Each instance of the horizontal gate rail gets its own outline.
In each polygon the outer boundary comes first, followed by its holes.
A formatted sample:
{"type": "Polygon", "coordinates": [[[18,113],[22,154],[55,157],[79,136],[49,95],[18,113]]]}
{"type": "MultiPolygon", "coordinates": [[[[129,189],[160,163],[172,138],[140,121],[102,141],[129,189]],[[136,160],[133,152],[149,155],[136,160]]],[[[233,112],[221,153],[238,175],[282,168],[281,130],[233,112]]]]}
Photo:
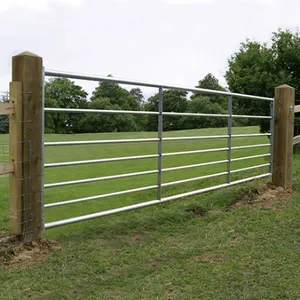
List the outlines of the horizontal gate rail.
{"type": "MultiPolygon", "coordinates": [[[[203,116],[220,117],[224,117],[228,118],[231,116],[228,114],[214,114],[196,113],[188,113],[170,112],[163,112],[163,115],[170,116],[203,116]]],[[[271,117],[270,116],[266,116],[248,115],[233,115],[230,117],[237,118],[245,118],[264,119],[271,119],[271,117]]]]}
{"type": "Polygon", "coordinates": [[[269,133],[261,133],[259,134],[232,134],[231,137],[233,138],[237,138],[252,137],[266,137],[272,135],[269,133]]]}
{"type": "MultiPolygon", "coordinates": [[[[101,140],[81,141],[77,141],[55,142],[46,142],[45,141],[44,146],[65,146],[86,145],[107,144],[130,143],[156,142],[160,140],[157,138],[149,138],[147,139],[130,139],[108,140],[101,140]]],[[[164,138],[161,140],[166,141],[192,140],[215,139],[223,138],[225,139],[229,137],[228,135],[219,135],[217,136],[201,136],[179,137],[172,137],[164,138]]],[[[230,136],[233,138],[254,137],[259,137],[270,136],[270,134],[266,133],[268,134],[239,134],[230,136]]]]}
{"type": "Polygon", "coordinates": [[[268,154],[263,154],[250,156],[238,158],[235,158],[231,159],[231,162],[241,161],[246,160],[259,158],[272,156],[271,155],[270,153],[266,153],[268,154]]]}
{"type": "Polygon", "coordinates": [[[270,163],[265,163],[267,164],[263,164],[249,167],[239,169],[233,170],[231,170],[231,173],[236,173],[243,172],[256,169],[265,167],[269,167],[270,165],[270,163]]]}
{"type": "Polygon", "coordinates": [[[152,170],[148,171],[138,172],[133,173],[129,173],[125,174],[108,176],[92,178],[79,180],[70,181],[62,182],[47,184],[44,185],[44,188],[52,188],[66,186],[81,184],[97,182],[102,181],[117,179],[133,177],[145,175],[149,175],[158,173],[158,170],[152,170]]]}
{"type": "Polygon", "coordinates": [[[235,118],[240,118],[255,119],[271,119],[271,116],[266,116],[250,115],[234,115],[233,113],[232,117],[235,118]]]}
{"type": "Polygon", "coordinates": [[[217,173],[203,176],[197,177],[181,180],[165,183],[162,184],[162,187],[165,187],[177,185],[190,182],[203,180],[206,179],[214,178],[227,175],[228,172],[220,172],[222,173],[217,173]]]}
{"type": "Polygon", "coordinates": [[[181,166],[175,167],[173,167],[162,169],[162,172],[166,172],[175,171],[181,170],[194,168],[208,166],[212,165],[223,164],[228,162],[228,160],[219,160],[221,161],[216,161],[203,163],[188,165],[181,166]]]}
{"type": "MultiPolygon", "coordinates": [[[[177,137],[171,137],[163,138],[163,141],[172,141],[189,140],[194,140],[213,139],[225,139],[229,138],[229,135],[217,135],[215,136],[195,136],[177,137]]],[[[254,137],[267,136],[270,134],[239,134],[235,135],[231,135],[232,138],[237,138],[250,137],[254,137]]]]}
{"type": "Polygon", "coordinates": [[[125,114],[144,115],[158,115],[158,112],[150,111],[140,111],[120,110],[112,110],[84,109],[64,108],[48,108],[46,107],[44,108],[45,112],[51,112],[70,113],[92,113],[111,114],[125,114]]]}
{"type": "Polygon", "coordinates": [[[158,156],[158,154],[154,154],[152,155],[130,156],[126,157],[107,158],[103,159],[88,160],[82,161],[63,162],[55,163],[49,163],[44,165],[45,168],[62,167],[72,166],[83,165],[101,163],[115,162],[124,161],[135,160],[146,159],[157,158],[158,156]]]}
{"type": "Polygon", "coordinates": [[[99,140],[81,141],[77,141],[57,142],[46,142],[45,141],[44,146],[68,146],[85,145],[89,145],[106,144],[110,144],[129,143],[139,143],[152,142],[156,142],[160,140],[157,138],[141,138],[139,139],[127,139],[107,140],[99,140]]]}
{"type": "Polygon", "coordinates": [[[269,143],[267,144],[261,144],[253,145],[239,146],[231,147],[231,150],[240,150],[245,149],[258,148],[265,147],[269,147],[272,145],[269,143]]]}
{"type": "Polygon", "coordinates": [[[222,117],[227,118],[230,116],[227,114],[218,114],[202,113],[189,113],[173,112],[163,112],[162,115],[165,116],[188,116],[211,117],[222,117]]]}
{"type": "MultiPolygon", "coordinates": [[[[196,136],[178,137],[169,137],[163,138],[163,141],[169,141],[186,140],[193,140],[212,139],[218,139],[222,138],[226,139],[230,136],[229,135],[216,135],[214,136],[196,136]]],[[[270,134],[268,133],[265,133],[261,134],[236,134],[231,135],[232,138],[239,138],[250,137],[248,138],[255,137],[263,137],[270,136],[270,134]]]]}
{"type": "Polygon", "coordinates": [[[163,153],[162,156],[165,157],[173,156],[184,155],[194,154],[207,153],[219,152],[226,151],[229,149],[227,148],[216,148],[212,149],[207,149],[199,150],[185,151],[179,152],[163,153]]]}
{"type": "Polygon", "coordinates": [[[60,206],[73,204],[78,203],[95,200],[106,198],[110,197],[123,195],[131,193],[144,191],[156,189],[159,186],[157,185],[151,185],[153,186],[149,186],[140,188],[126,190],[112,193],[104,194],[88,197],[81,198],[77,199],[64,201],[60,202],[45,204],[45,208],[48,208],[60,206]]]}
{"type": "Polygon", "coordinates": [[[193,196],[208,192],[213,191],[224,188],[229,187],[243,183],[249,182],[257,179],[261,179],[267,177],[271,175],[270,173],[260,175],[256,176],[223,184],[194,191],[164,198],[160,200],[155,200],[141,203],[110,210],[105,211],[72,218],[51,222],[45,224],[45,229],[48,229],[66,225],[89,220],[119,213],[137,209],[151,206],[171,201],[185,198],[191,196],[193,196]]]}
{"type": "MultiPolygon", "coordinates": [[[[110,110],[90,109],[86,109],[64,108],[51,108],[45,107],[44,110],[46,112],[70,113],[85,113],[112,114],[121,114],[144,115],[159,115],[159,113],[154,111],[141,111],[119,110],[110,110]]],[[[169,112],[162,112],[163,117],[164,116],[188,116],[211,117],[220,117],[229,118],[230,116],[231,115],[225,114],[220,114],[198,113],[191,113],[169,112]]],[[[270,116],[248,115],[233,115],[230,117],[237,118],[244,118],[265,119],[271,119],[271,117],[270,116]]]]}
{"type": "MultiPolygon", "coordinates": [[[[158,154],[155,154],[151,155],[132,156],[124,157],[108,158],[102,159],[98,159],[81,161],[63,162],[53,163],[49,163],[44,165],[45,168],[64,167],[71,166],[86,165],[90,164],[103,163],[115,162],[124,161],[134,160],[145,159],[158,158],[159,156],[158,154]]],[[[230,148],[218,148],[220,149],[215,149],[199,150],[183,152],[171,153],[166,153],[162,155],[163,157],[180,155],[189,154],[207,153],[214,152],[226,151],[230,148]]],[[[264,154],[252,156],[244,157],[233,159],[230,161],[238,161],[250,159],[264,157],[272,155],[270,153],[268,154],[264,154]]],[[[0,165],[0,171],[1,169],[1,163],[0,165]]]]}
{"type": "Polygon", "coordinates": [[[206,89],[186,87],[175,86],[171,85],[157,84],[139,81],[125,80],[111,77],[103,76],[98,76],[84,75],[72,73],[63,72],[47,70],[45,72],[45,76],[56,77],[83,80],[90,81],[94,81],[113,82],[123,84],[141,86],[147,87],[168,89],[183,90],[191,92],[196,92],[205,94],[209,94],[225,96],[231,96],[246,99],[262,100],[269,101],[274,101],[274,99],[272,98],[256,96],[236,93],[226,92],[206,89]]]}

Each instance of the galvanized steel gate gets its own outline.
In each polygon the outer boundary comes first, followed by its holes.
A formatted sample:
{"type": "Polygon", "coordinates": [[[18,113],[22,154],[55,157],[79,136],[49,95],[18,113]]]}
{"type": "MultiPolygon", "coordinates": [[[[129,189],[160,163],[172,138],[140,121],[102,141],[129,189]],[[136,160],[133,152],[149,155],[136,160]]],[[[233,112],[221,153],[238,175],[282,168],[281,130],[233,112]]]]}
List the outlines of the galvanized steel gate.
{"type": "Polygon", "coordinates": [[[158,88],[159,92],[159,103],[157,112],[149,111],[107,110],[83,109],[55,108],[44,108],[45,113],[78,113],[111,114],[154,115],[158,116],[158,127],[157,138],[131,139],[105,140],[50,142],[43,143],[45,147],[52,147],[76,145],[138,143],[157,142],[158,154],[108,158],[91,160],[44,164],[44,168],[49,168],[80,165],[144,159],[151,158],[157,158],[158,167],[154,170],[78,180],[53,183],[44,185],[44,189],[54,188],[94,182],[152,174],[157,174],[157,184],[149,186],[132,189],[106,194],[70,200],[62,202],[45,204],[44,209],[49,208],[121,195],[148,190],[157,190],[157,198],[153,200],[137,204],[76,217],[52,222],[44,224],[45,229],[47,229],[110,215],[158,204],[199,194],[247,182],[256,179],[267,177],[272,174],[272,153],[274,122],[273,111],[274,113],[274,99],[270,98],[203,89],[155,84],[150,83],[116,79],[109,77],[103,77],[87,76],[76,74],[59,72],[45,71],[45,76],[58,77],[81,80],[111,82],[128,85],[132,85],[146,87],[158,88]],[[163,89],[174,89],[213,95],[228,96],[228,114],[183,113],[163,111],[163,89]],[[207,117],[228,118],[228,131],[226,135],[206,136],[163,137],[163,116],[192,116],[207,117]],[[222,148],[166,153],[162,150],[162,141],[195,140],[204,140],[206,139],[227,139],[227,147],[222,148]],[[162,169],[162,157],[214,152],[223,152],[227,150],[227,159],[223,160],[162,169]],[[227,171],[214,174],[166,183],[162,183],[161,173],[212,165],[223,164],[227,163],[227,171]],[[246,99],[255,99],[259,101],[270,101],[270,116],[237,115],[233,114],[232,109],[233,96],[246,99]],[[226,180],[223,184],[162,198],[161,193],[162,188],[179,184],[217,177],[226,175],[226,180]],[[232,134],[232,122],[233,118],[246,118],[269,119],[271,126],[271,132],[266,134],[232,134]],[[270,136],[270,142],[265,144],[249,145],[244,146],[232,147],[232,139],[244,137],[257,137],[259,136],[270,136]],[[231,159],[231,151],[235,150],[253,148],[259,148],[261,147],[268,147],[270,151],[266,154],[231,159]],[[231,170],[231,162],[258,158],[261,157],[271,157],[268,163],[235,170],[231,170]],[[236,181],[231,181],[231,174],[269,166],[269,172],[259,175],[236,181]]]}

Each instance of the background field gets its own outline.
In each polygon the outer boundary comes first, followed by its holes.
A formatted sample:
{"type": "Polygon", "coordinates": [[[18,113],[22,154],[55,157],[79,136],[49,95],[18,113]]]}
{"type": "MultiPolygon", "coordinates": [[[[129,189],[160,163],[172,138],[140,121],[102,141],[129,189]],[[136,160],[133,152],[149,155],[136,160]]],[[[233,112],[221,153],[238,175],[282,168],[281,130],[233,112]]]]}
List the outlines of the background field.
{"type": "MultiPolygon", "coordinates": [[[[290,200],[284,200],[275,207],[240,205],[228,209],[228,205],[238,199],[243,191],[251,191],[260,181],[193,197],[171,203],[50,230],[45,233],[44,237],[55,239],[61,244],[62,250],[53,250],[46,260],[24,268],[0,269],[0,299],[187,299],[297,299],[299,294],[298,287],[299,280],[300,242],[299,200],[300,156],[296,153],[294,157],[294,168],[295,192],[290,200]],[[207,212],[202,217],[185,212],[189,208],[200,208],[207,212]]],[[[148,154],[156,152],[156,144],[122,145],[122,146],[57,147],[46,149],[46,162],[67,161],[107,157],[148,154]]],[[[46,174],[46,183],[113,174],[125,173],[156,168],[156,160],[105,164],[48,170],[46,174]]],[[[156,183],[156,176],[77,186],[73,188],[49,189],[46,193],[46,203],[64,200],[142,186],[156,183]]],[[[46,222],[138,202],[155,199],[155,191],[90,202],[45,210],[46,222]]],[[[169,142],[164,145],[164,152],[182,151],[226,146],[226,141],[212,140],[213,141],[169,142]]],[[[226,158],[225,153],[174,157],[164,161],[163,167],[182,165],[226,158]]],[[[148,133],[130,134],[109,134],[70,136],[45,136],[48,141],[64,140],[126,138],[156,136],[148,133]]],[[[225,165],[164,174],[163,182],[217,172],[225,170],[225,165]]],[[[223,182],[224,177],[175,187],[165,191],[165,196],[223,182]]],[[[223,134],[226,129],[182,132],[170,132],[167,136],[182,135],[223,134]]],[[[233,157],[238,157],[266,153],[268,149],[250,149],[233,153],[233,157]]],[[[235,139],[234,145],[266,143],[268,138],[235,139]]],[[[233,169],[266,162],[265,158],[236,163],[233,169]]],[[[235,128],[235,133],[257,132],[257,128],[235,128]]],[[[235,178],[244,178],[257,172],[237,173],[235,178]]],[[[5,202],[1,201],[2,213],[6,208],[5,202]]],[[[262,173],[268,170],[258,170],[262,173]]]]}
{"type": "MultiPolygon", "coordinates": [[[[157,142],[152,143],[139,143],[79,146],[45,147],[45,162],[57,162],[128,156],[157,154],[157,142]]],[[[45,170],[45,183],[49,183],[129,173],[157,169],[157,158],[149,159],[78,166],[53,168],[45,170]]],[[[157,174],[142,176],[63,187],[46,189],[45,194],[45,203],[51,203],[124,190],[153,185],[157,184],[157,174]]],[[[141,192],[54,208],[46,208],[45,213],[46,222],[97,212],[109,209],[156,199],[156,189],[151,191],[141,192]]],[[[70,135],[45,135],[45,141],[92,140],[108,139],[147,138],[156,137],[157,133],[113,133],[70,135]]],[[[163,153],[227,147],[227,139],[210,140],[168,141],[163,143],[163,153]]],[[[175,156],[163,158],[163,168],[194,164],[227,159],[227,152],[175,156]]],[[[162,177],[163,183],[226,171],[226,164],[216,165],[163,173],[162,177]]],[[[163,188],[162,197],[173,195],[219,184],[225,183],[225,175],[212,179],[199,181],[163,188]]],[[[169,132],[163,134],[167,137],[176,136],[190,136],[227,134],[227,128],[222,129],[209,129],[169,132]]],[[[256,138],[234,138],[231,146],[236,146],[268,143],[268,138],[264,137],[256,138]]],[[[263,148],[239,150],[232,151],[232,158],[268,153],[269,147],[263,148]]],[[[232,169],[236,169],[267,163],[270,158],[266,157],[232,163],[232,169]]],[[[257,174],[267,173],[268,167],[232,175],[232,180],[244,178],[257,174]]],[[[245,133],[258,133],[258,127],[245,127],[243,128],[234,128],[234,134],[245,133]]],[[[49,234],[54,237],[62,232],[72,230],[69,228],[51,230],[49,234]]],[[[1,212],[7,212],[7,201],[1,201],[1,212]]],[[[3,193],[7,194],[7,190],[3,189],[3,193]]],[[[8,137],[0,136],[3,140],[8,137]]],[[[1,227],[5,229],[5,223],[1,227]]],[[[80,223],[79,227],[84,226],[80,223]]]]}

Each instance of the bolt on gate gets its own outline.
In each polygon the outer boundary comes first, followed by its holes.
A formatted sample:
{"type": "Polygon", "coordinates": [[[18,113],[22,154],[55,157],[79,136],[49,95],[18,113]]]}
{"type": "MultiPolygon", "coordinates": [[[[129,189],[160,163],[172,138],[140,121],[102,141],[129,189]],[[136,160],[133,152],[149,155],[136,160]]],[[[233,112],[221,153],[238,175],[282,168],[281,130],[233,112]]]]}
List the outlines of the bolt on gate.
{"type": "MultiPolygon", "coordinates": [[[[23,236],[23,239],[31,240],[40,236],[42,230],[92,219],[159,204],[252,181],[273,175],[273,182],[286,188],[291,185],[291,169],[293,137],[292,132],[294,112],[290,113],[290,107],[294,105],[294,89],[288,86],[282,86],[275,89],[275,100],[271,98],[205,89],[175,86],[119,79],[110,77],[92,76],[46,70],[42,66],[42,59],[30,53],[23,53],[13,58],[14,81],[11,85],[11,93],[17,95],[21,100],[16,104],[12,98],[16,112],[22,108],[26,110],[19,118],[23,120],[23,125],[20,139],[24,139],[25,134],[31,146],[30,182],[23,182],[17,190],[12,183],[9,188],[20,197],[14,197],[10,204],[11,233],[23,236]],[[158,111],[103,110],[97,109],[44,108],[44,77],[57,77],[81,80],[110,82],[128,85],[157,88],[159,93],[159,100],[158,111]],[[157,116],[158,127],[157,138],[122,139],[52,142],[44,142],[44,113],[67,113],[151,115],[157,116]],[[157,154],[104,158],[88,160],[52,163],[44,163],[44,147],[57,147],[83,145],[94,145],[136,143],[147,143],[157,142],[157,154]],[[44,184],[44,169],[135,160],[142,160],[150,158],[157,158],[157,168],[152,170],[53,183],[44,184]],[[125,178],[130,178],[151,174],[157,174],[157,184],[127,190],[53,203],[43,204],[44,189],[48,189],[125,178]],[[44,224],[44,209],[129,194],[149,190],[157,190],[156,199],[136,204],[85,215],[51,222],[44,224]],[[171,112],[164,111],[163,91],[168,89],[181,90],[211,95],[227,96],[228,102],[228,114],[189,113],[171,112]],[[163,116],[191,116],[204,117],[227,118],[228,122],[227,135],[163,137],[163,116]],[[210,140],[221,139],[227,140],[227,147],[176,152],[163,152],[162,142],[166,141],[210,140]],[[162,161],[165,157],[218,152],[227,152],[227,159],[223,160],[166,168],[162,168],[162,161]],[[214,165],[227,164],[226,171],[218,173],[165,183],[162,182],[162,173],[214,165]],[[233,102],[235,97],[254,100],[270,102],[270,114],[266,116],[240,115],[233,114],[233,102]],[[270,133],[248,134],[232,134],[232,121],[236,118],[245,118],[266,119],[270,121],[270,133]],[[227,179],[224,183],[162,198],[162,188],[190,182],[195,182],[224,175],[227,179]],[[264,137],[269,137],[269,142],[261,144],[232,147],[232,140],[236,138],[264,137]],[[251,148],[268,148],[268,153],[237,158],[232,158],[231,151],[236,150],[249,149],[251,148]],[[231,167],[231,162],[249,160],[263,157],[269,157],[268,163],[237,169],[231,167]],[[231,175],[268,166],[268,172],[240,180],[232,180],[231,175]],[[27,205],[31,210],[30,218],[19,212],[25,209],[27,205]],[[30,191],[24,194],[24,184],[30,191]],[[26,194],[30,194],[30,201],[26,201],[26,194]],[[26,226],[21,224],[31,224],[26,226]]],[[[11,125],[15,124],[13,118],[14,114],[7,105],[1,105],[1,113],[8,111],[12,116],[11,125]]],[[[24,164],[19,168],[14,170],[22,173],[23,177],[29,172],[28,165],[24,164]]],[[[24,149],[19,149],[12,161],[20,160],[24,149]]],[[[15,139],[16,133],[10,132],[15,139]]],[[[11,179],[15,173],[11,170],[11,179]]],[[[14,148],[17,143],[9,145],[14,148]]]]}

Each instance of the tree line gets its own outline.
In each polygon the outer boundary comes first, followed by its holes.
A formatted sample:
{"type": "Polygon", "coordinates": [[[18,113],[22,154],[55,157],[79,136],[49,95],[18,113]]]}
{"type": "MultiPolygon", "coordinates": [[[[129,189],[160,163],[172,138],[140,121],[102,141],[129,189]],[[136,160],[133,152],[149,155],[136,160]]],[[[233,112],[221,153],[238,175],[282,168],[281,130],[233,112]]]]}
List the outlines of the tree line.
{"type": "MultiPolygon", "coordinates": [[[[45,107],[57,107],[87,109],[112,110],[151,111],[158,111],[159,94],[158,93],[145,100],[141,89],[137,88],[128,90],[115,83],[109,82],[99,82],[90,99],[87,98],[87,93],[78,85],[66,78],[55,78],[48,81],[45,85],[45,107]]],[[[45,117],[45,129],[46,133],[72,133],[119,132],[150,131],[156,131],[158,124],[157,115],[102,114],[47,113],[45,117]]],[[[188,97],[187,91],[173,90],[163,90],[163,99],[164,111],[169,112],[210,113],[227,114],[227,97],[213,96],[208,97],[195,93],[188,97]]],[[[227,118],[219,118],[176,116],[164,116],[163,121],[163,128],[165,131],[186,129],[191,129],[209,127],[223,127],[227,126],[227,118]]],[[[199,81],[198,87],[217,90],[225,90],[218,81],[212,74],[209,74],[199,81]]]]}
{"type": "MultiPolygon", "coordinates": [[[[231,92],[269,97],[273,97],[275,87],[284,83],[293,86],[296,90],[296,99],[300,99],[300,37],[298,32],[294,33],[288,30],[279,30],[271,34],[271,44],[248,40],[240,44],[240,49],[229,58],[227,70],[225,76],[227,87],[221,86],[218,80],[212,74],[208,74],[198,82],[197,87],[222,91],[230,90],[231,92]]],[[[107,82],[100,82],[93,92],[90,98],[84,89],[69,79],[61,78],[54,78],[45,83],[45,107],[115,110],[137,110],[158,111],[158,94],[153,95],[149,99],[145,99],[141,89],[137,88],[128,90],[115,83],[107,82]]],[[[89,114],[47,113],[45,117],[45,132],[58,134],[69,133],[104,132],[157,131],[157,116],[153,115],[89,114]]],[[[191,94],[183,91],[169,89],[163,91],[164,112],[177,112],[226,114],[228,110],[227,97],[212,95],[207,96],[196,92],[191,94]]],[[[217,127],[227,127],[227,118],[220,118],[189,116],[163,116],[163,127],[164,131],[217,127]]],[[[260,115],[270,115],[270,103],[266,101],[251,100],[234,98],[233,103],[234,114],[260,115]]],[[[248,125],[260,125],[261,132],[269,132],[269,121],[252,119],[235,119],[233,126],[248,125]]],[[[9,126],[1,126],[0,133],[7,133],[9,126]]],[[[0,124],[7,124],[5,116],[0,116],[0,124]]],[[[296,119],[296,127],[300,124],[296,119]]],[[[4,97],[1,101],[8,101],[4,97]]]]}

